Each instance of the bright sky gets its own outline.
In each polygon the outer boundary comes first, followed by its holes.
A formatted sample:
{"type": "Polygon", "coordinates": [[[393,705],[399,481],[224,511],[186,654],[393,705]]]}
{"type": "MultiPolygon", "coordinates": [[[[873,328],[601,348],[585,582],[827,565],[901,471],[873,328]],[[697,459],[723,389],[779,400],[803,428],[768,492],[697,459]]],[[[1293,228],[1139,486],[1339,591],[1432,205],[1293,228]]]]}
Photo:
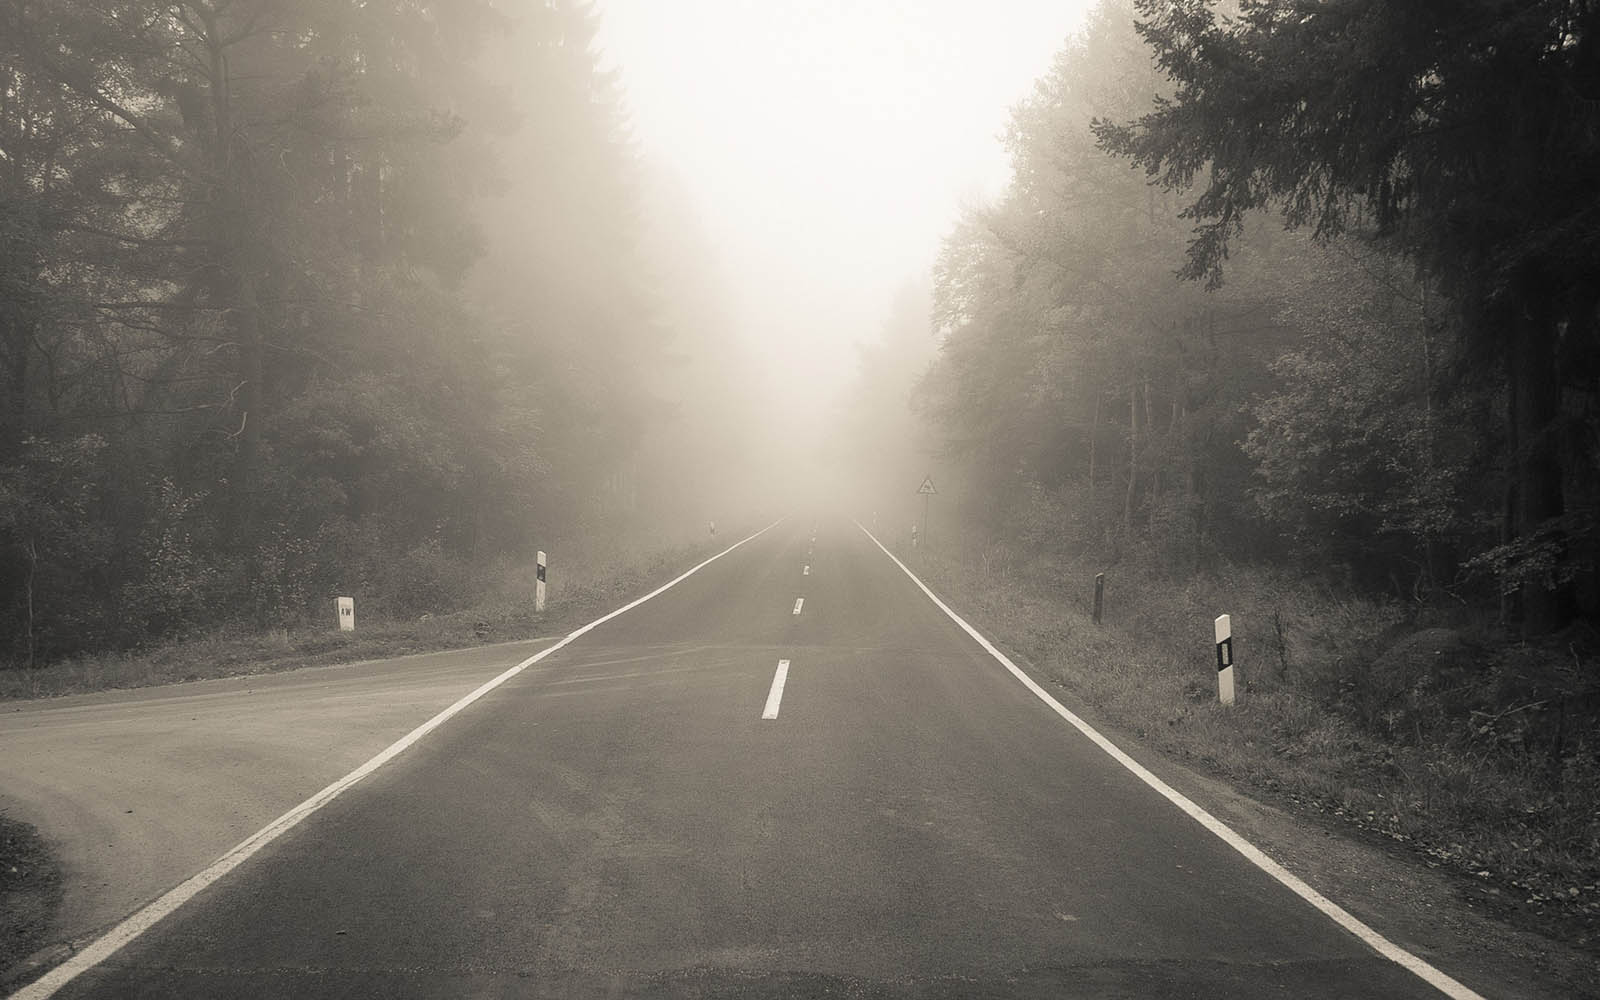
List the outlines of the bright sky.
{"type": "Polygon", "coordinates": [[[876,338],[897,288],[928,270],[961,205],[998,194],[1010,173],[1000,141],[1012,105],[1027,95],[1092,4],[1092,0],[855,0],[598,0],[604,63],[620,72],[641,153],[680,175],[721,253],[717,266],[730,290],[729,312],[768,364],[778,404],[816,410],[854,373],[854,343],[876,338]]]}

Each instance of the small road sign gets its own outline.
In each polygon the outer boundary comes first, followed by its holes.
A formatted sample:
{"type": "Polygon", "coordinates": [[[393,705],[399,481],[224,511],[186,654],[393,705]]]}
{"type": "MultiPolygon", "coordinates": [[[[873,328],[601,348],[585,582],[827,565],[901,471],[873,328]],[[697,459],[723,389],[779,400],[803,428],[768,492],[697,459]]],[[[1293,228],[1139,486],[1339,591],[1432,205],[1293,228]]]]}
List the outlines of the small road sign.
{"type": "Polygon", "coordinates": [[[931,479],[931,475],[927,475],[922,482],[917,491],[918,495],[935,495],[937,491],[931,479]]]}

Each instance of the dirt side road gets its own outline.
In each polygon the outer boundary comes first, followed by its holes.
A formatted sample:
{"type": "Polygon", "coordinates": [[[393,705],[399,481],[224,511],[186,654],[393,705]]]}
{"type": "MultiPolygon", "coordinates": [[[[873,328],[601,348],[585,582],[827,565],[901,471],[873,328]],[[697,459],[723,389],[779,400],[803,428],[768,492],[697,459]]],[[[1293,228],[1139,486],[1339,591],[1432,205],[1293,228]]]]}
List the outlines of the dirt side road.
{"type": "Polygon", "coordinates": [[[552,638],[284,673],[8,704],[0,708],[0,811],[35,826],[58,855],[63,896],[48,940],[82,942],[178,883],[307,797],[342,776],[480,683],[553,642],[552,638]]]}

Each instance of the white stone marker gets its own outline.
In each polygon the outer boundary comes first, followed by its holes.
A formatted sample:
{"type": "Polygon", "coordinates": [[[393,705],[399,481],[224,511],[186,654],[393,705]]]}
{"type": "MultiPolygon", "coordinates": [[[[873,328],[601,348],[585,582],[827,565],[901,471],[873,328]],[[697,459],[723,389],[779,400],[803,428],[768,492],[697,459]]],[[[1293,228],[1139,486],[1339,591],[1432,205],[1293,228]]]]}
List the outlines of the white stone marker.
{"type": "Polygon", "coordinates": [[[335,600],[337,620],[341,631],[355,631],[354,600],[350,597],[337,597],[335,600]]]}

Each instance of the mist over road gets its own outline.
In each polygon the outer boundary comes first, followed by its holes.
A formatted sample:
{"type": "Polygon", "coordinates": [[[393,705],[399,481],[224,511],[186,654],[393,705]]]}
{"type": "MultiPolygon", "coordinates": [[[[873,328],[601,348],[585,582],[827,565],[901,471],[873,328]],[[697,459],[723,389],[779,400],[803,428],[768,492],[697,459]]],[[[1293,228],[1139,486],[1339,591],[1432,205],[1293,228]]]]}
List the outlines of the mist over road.
{"type": "Polygon", "coordinates": [[[70,997],[723,996],[1007,997],[1142,996],[1432,997],[1439,994],[1338,927],[1160,797],[1057,716],[961,631],[853,524],[791,518],[496,688],[57,994],[70,997]]]}

